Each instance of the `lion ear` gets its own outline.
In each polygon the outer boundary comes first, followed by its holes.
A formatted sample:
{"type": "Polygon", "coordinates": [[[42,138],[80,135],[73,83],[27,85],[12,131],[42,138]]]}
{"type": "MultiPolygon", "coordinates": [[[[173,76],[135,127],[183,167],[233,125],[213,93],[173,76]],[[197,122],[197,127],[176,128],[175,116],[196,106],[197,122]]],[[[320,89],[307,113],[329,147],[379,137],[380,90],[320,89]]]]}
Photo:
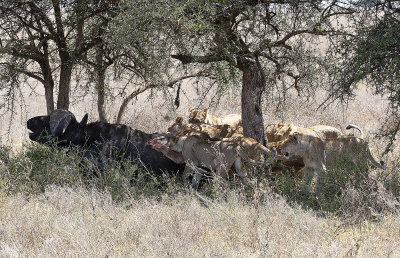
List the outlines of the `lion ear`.
{"type": "Polygon", "coordinates": [[[188,111],[188,112],[192,113],[192,112],[194,109],[193,108],[189,108],[188,111]]]}
{"type": "Polygon", "coordinates": [[[207,116],[208,112],[208,108],[205,108],[204,111],[204,112],[207,116]]]}

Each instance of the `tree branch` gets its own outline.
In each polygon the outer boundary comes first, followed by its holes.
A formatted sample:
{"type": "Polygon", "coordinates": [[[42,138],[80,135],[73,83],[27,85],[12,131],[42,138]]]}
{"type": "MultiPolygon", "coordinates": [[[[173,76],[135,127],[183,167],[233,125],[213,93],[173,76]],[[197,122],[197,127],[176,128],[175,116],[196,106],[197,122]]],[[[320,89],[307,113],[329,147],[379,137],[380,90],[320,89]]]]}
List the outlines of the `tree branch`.
{"type": "Polygon", "coordinates": [[[27,75],[27,76],[37,80],[43,84],[45,83],[44,79],[37,75],[32,72],[17,68],[18,69],[15,69],[17,72],[27,75]]]}
{"type": "Polygon", "coordinates": [[[43,11],[43,9],[38,7],[34,2],[34,1],[30,2],[29,3],[30,8],[31,6],[32,12],[31,14],[35,16],[38,20],[43,21],[44,24],[49,31],[49,33],[46,32],[42,30],[41,31],[37,31],[39,32],[47,34],[54,35],[55,34],[55,30],[53,26],[52,22],[43,11]]]}
{"type": "Polygon", "coordinates": [[[0,54],[7,54],[12,56],[21,58],[35,60],[33,61],[39,62],[43,61],[43,57],[40,53],[35,47],[31,46],[24,45],[22,46],[7,46],[3,48],[0,49],[0,54]]]}
{"type": "Polygon", "coordinates": [[[291,38],[298,35],[303,34],[323,35],[326,35],[326,32],[315,29],[311,30],[301,30],[293,31],[284,36],[282,39],[271,43],[270,44],[271,47],[282,47],[292,50],[292,47],[286,44],[286,40],[287,41],[291,38]]]}
{"type": "Polygon", "coordinates": [[[182,62],[182,64],[197,63],[206,63],[222,61],[228,61],[228,58],[215,55],[197,56],[187,55],[181,54],[177,54],[175,55],[171,55],[171,57],[178,60],[182,62]]]}
{"type": "MultiPolygon", "coordinates": [[[[121,105],[117,116],[116,123],[120,123],[122,119],[123,114],[125,111],[130,101],[140,94],[150,89],[156,88],[158,87],[162,87],[162,85],[153,83],[146,86],[142,88],[140,88],[134,91],[126,97],[121,105]]],[[[165,85],[165,86],[169,88],[173,88],[173,84],[174,85],[180,81],[191,78],[200,76],[204,76],[207,74],[201,71],[195,74],[183,76],[171,81],[165,85]]]]}
{"type": "MultiPolygon", "coordinates": [[[[65,36],[64,33],[64,29],[63,24],[62,17],[59,0],[52,0],[54,12],[55,22],[56,22],[57,34],[57,41],[63,40],[65,36]]],[[[64,47],[66,46],[61,46],[64,47]]],[[[61,47],[60,45],[59,47],[61,47]]]]}
{"type": "Polygon", "coordinates": [[[121,123],[122,117],[130,101],[140,94],[150,89],[155,87],[155,85],[152,86],[154,87],[147,86],[143,88],[140,88],[134,91],[126,97],[120,107],[117,117],[116,122],[117,124],[121,123]]]}

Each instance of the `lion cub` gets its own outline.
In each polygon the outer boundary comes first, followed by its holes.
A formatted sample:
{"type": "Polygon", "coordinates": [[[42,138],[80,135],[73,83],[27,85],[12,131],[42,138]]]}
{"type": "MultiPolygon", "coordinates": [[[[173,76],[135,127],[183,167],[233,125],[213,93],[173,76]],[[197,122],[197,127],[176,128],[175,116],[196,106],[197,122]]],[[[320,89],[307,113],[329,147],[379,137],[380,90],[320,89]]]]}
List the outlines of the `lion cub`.
{"type": "Polygon", "coordinates": [[[202,109],[204,110],[198,109],[191,109],[190,107],[189,112],[189,123],[201,124],[220,125],[228,125],[236,129],[242,126],[242,124],[241,115],[237,114],[230,114],[225,116],[221,118],[211,115],[208,111],[208,108],[202,109]]]}

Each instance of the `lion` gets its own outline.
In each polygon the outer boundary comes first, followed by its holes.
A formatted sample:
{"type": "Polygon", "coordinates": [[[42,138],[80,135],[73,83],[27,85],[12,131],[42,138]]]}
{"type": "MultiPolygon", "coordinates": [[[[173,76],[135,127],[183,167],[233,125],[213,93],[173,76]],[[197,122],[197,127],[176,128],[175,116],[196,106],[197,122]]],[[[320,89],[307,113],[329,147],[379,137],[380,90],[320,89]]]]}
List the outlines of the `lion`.
{"type": "MultiPolygon", "coordinates": [[[[207,141],[198,135],[182,136],[177,143],[170,148],[164,145],[158,146],[153,143],[152,146],[155,150],[161,151],[165,156],[178,163],[186,163],[185,169],[182,177],[184,182],[188,182],[188,179],[193,176],[191,183],[192,188],[197,189],[202,176],[208,172],[205,169],[209,170],[217,176],[228,178],[230,169],[234,166],[237,173],[244,182],[246,179],[246,174],[242,168],[242,161],[246,158],[239,149],[237,144],[231,142],[221,141],[207,141]]],[[[161,145],[159,142],[155,144],[161,145]]]]}
{"type": "MultiPolygon", "coordinates": [[[[325,125],[317,125],[307,128],[299,127],[292,124],[285,124],[280,123],[276,124],[271,124],[266,126],[266,134],[268,139],[268,143],[269,147],[273,147],[277,148],[278,154],[282,154],[281,149],[282,144],[292,135],[295,133],[305,134],[321,138],[322,140],[327,139],[334,139],[343,136],[343,133],[339,130],[331,126],[325,125]]],[[[297,159],[293,159],[284,161],[279,163],[274,169],[282,173],[282,166],[284,170],[291,168],[293,168],[296,176],[300,178],[304,178],[304,162],[301,157],[297,157],[297,159]]],[[[363,140],[364,135],[360,127],[353,124],[349,124],[346,128],[346,130],[355,129],[360,132],[360,136],[363,140]]]]}
{"type": "MultiPolygon", "coordinates": [[[[333,127],[325,125],[318,125],[308,128],[299,127],[292,124],[286,124],[279,123],[275,124],[266,125],[265,129],[269,147],[275,147],[280,155],[281,153],[281,147],[285,140],[289,139],[289,136],[296,132],[304,134],[312,135],[316,137],[327,138],[336,138],[341,135],[342,135],[341,131],[333,127]]],[[[294,173],[297,177],[302,178],[304,177],[304,163],[300,156],[296,158],[298,159],[286,160],[278,163],[273,169],[276,173],[283,173],[283,170],[294,169],[294,173]]]]}
{"type": "Polygon", "coordinates": [[[256,152],[253,148],[260,149],[265,152],[271,151],[269,149],[250,137],[246,137],[242,134],[236,133],[231,127],[226,125],[220,126],[213,126],[205,124],[183,124],[183,117],[178,117],[175,122],[172,126],[168,128],[168,132],[172,134],[169,141],[171,146],[175,145],[181,137],[194,135],[203,137],[202,139],[210,141],[222,140],[227,141],[235,141],[240,144],[240,146],[247,149],[251,149],[250,154],[256,156],[256,152]]]}
{"type": "Polygon", "coordinates": [[[289,160],[297,157],[301,157],[305,165],[303,171],[308,182],[308,190],[314,177],[317,179],[316,184],[318,184],[319,179],[325,175],[326,169],[335,165],[335,159],[340,155],[348,156],[354,164],[367,164],[369,160],[373,166],[383,169],[386,169],[386,165],[383,161],[377,162],[372,155],[367,142],[361,138],[353,136],[342,136],[330,139],[322,139],[309,134],[293,133],[283,144],[281,150],[285,157],[289,160]]]}
{"type": "Polygon", "coordinates": [[[167,157],[179,164],[186,163],[183,178],[185,183],[190,176],[194,175],[192,181],[191,186],[196,190],[202,175],[207,172],[202,168],[206,168],[216,173],[215,175],[227,178],[231,168],[234,167],[237,174],[241,177],[242,181],[246,182],[247,178],[247,174],[243,168],[244,161],[254,165],[266,165],[274,159],[276,154],[253,139],[246,137],[238,137],[224,138],[213,142],[206,133],[192,131],[190,134],[180,136],[174,141],[170,141],[170,147],[155,141],[149,142],[149,145],[156,150],[160,151],[167,157]],[[268,156],[268,160],[263,163],[262,158],[263,154],[268,156]]]}
{"type": "MultiPolygon", "coordinates": [[[[279,123],[275,124],[270,124],[265,127],[266,134],[269,144],[276,146],[282,145],[285,140],[289,138],[290,135],[293,135],[293,133],[299,133],[309,135],[311,135],[315,137],[319,137],[325,139],[331,139],[336,138],[343,135],[341,131],[333,127],[325,125],[319,125],[313,126],[309,128],[298,127],[293,124],[286,124],[279,123]]],[[[359,128],[353,125],[351,128],[359,128]]]]}
{"type": "Polygon", "coordinates": [[[189,111],[189,123],[198,124],[222,125],[228,125],[235,129],[238,129],[242,127],[242,122],[241,115],[237,114],[230,114],[225,116],[221,118],[214,116],[209,113],[208,108],[202,109],[204,110],[198,109],[194,109],[190,108],[189,111]]]}
{"type": "Polygon", "coordinates": [[[183,117],[177,117],[175,123],[170,126],[167,131],[172,134],[172,137],[177,137],[194,133],[194,134],[203,133],[207,134],[211,140],[220,140],[223,138],[238,137],[242,135],[238,133],[233,128],[228,125],[220,125],[198,124],[183,124],[183,117]]]}
{"type": "Polygon", "coordinates": [[[184,142],[180,151],[175,151],[159,142],[154,140],[148,143],[152,148],[163,153],[167,157],[178,164],[186,164],[182,177],[183,182],[188,182],[192,188],[197,190],[202,176],[208,172],[207,169],[224,178],[228,177],[228,169],[235,165],[238,166],[238,174],[243,178],[245,177],[241,172],[239,163],[241,160],[237,155],[235,148],[228,148],[224,149],[223,162],[219,159],[217,151],[222,146],[218,146],[218,142],[214,142],[214,146],[205,141],[199,136],[191,136],[185,137],[184,142]],[[189,180],[192,175],[192,181],[189,180]]]}

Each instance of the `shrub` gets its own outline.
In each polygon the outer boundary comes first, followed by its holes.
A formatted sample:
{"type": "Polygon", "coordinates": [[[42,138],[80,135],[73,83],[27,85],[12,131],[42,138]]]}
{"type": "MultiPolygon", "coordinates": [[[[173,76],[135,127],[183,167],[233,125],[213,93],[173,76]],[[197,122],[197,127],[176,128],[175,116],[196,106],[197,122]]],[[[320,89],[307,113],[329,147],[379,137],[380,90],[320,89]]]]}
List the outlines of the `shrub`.
{"type": "Polygon", "coordinates": [[[388,212],[396,212],[400,205],[399,199],[400,187],[400,177],[396,168],[386,171],[378,170],[374,170],[364,165],[355,165],[348,159],[344,157],[338,157],[334,167],[328,169],[326,175],[320,182],[317,190],[309,192],[305,191],[305,182],[301,179],[292,177],[289,172],[281,176],[270,177],[268,180],[272,188],[278,193],[286,197],[289,203],[299,203],[302,207],[314,209],[320,214],[330,214],[336,216],[340,216],[351,222],[358,222],[367,219],[376,219],[388,212]]]}
{"type": "Polygon", "coordinates": [[[46,185],[51,184],[59,185],[74,184],[80,182],[80,176],[78,163],[76,160],[77,156],[68,155],[65,149],[54,148],[41,145],[31,144],[26,146],[26,150],[19,153],[15,154],[9,149],[3,149],[1,157],[2,165],[0,169],[1,187],[3,191],[8,193],[19,192],[30,194],[44,191],[46,185]]]}
{"type": "Polygon", "coordinates": [[[101,171],[89,160],[87,160],[79,149],[75,149],[59,148],[54,145],[47,146],[38,144],[29,144],[24,146],[24,150],[15,154],[8,148],[2,147],[0,151],[0,192],[8,194],[15,193],[34,194],[43,192],[48,185],[69,186],[76,186],[95,187],[104,191],[110,192],[114,200],[121,200],[126,197],[151,196],[157,197],[166,193],[172,193],[180,190],[173,186],[176,179],[172,176],[166,175],[162,177],[155,177],[149,172],[139,168],[136,164],[132,164],[127,161],[118,161],[110,158],[101,171]]]}

